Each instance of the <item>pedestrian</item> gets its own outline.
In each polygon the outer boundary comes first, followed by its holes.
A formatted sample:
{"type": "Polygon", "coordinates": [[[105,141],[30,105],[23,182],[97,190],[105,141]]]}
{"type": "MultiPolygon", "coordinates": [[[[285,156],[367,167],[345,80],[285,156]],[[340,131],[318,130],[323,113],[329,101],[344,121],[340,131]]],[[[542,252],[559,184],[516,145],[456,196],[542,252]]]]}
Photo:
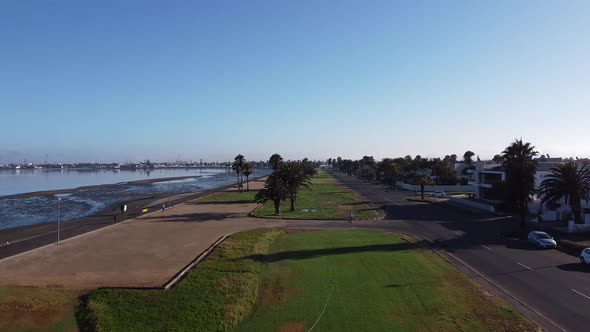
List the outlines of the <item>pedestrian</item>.
{"type": "Polygon", "coordinates": [[[162,204],[162,212],[166,211],[165,210],[165,204],[162,204]]]}
{"type": "Polygon", "coordinates": [[[349,210],[348,219],[349,219],[349,223],[352,223],[353,215],[353,214],[352,210],[349,210]]]}
{"type": "Polygon", "coordinates": [[[113,217],[113,221],[116,222],[117,222],[117,217],[116,213],[113,217]]]}

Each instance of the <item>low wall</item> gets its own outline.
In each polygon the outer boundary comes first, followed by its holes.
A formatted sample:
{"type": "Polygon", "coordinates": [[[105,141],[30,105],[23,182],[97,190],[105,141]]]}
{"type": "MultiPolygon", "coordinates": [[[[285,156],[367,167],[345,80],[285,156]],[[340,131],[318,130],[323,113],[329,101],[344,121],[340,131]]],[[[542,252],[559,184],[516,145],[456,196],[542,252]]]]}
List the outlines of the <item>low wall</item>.
{"type": "Polygon", "coordinates": [[[578,224],[574,224],[576,223],[572,220],[571,219],[568,223],[568,232],[571,233],[586,232],[590,232],[590,223],[578,224]]]}
{"type": "Polygon", "coordinates": [[[487,204],[482,202],[478,202],[470,200],[452,197],[451,196],[447,202],[447,204],[462,208],[466,208],[470,210],[474,210],[478,211],[491,213],[495,213],[495,209],[493,204],[487,204]]]}
{"type": "MultiPolygon", "coordinates": [[[[448,192],[475,192],[476,188],[471,185],[439,185],[435,186],[429,185],[424,186],[424,191],[433,192],[437,190],[448,192]]],[[[397,180],[396,185],[404,190],[415,191],[421,191],[421,185],[415,185],[404,183],[406,182],[398,181],[397,180]]]]}

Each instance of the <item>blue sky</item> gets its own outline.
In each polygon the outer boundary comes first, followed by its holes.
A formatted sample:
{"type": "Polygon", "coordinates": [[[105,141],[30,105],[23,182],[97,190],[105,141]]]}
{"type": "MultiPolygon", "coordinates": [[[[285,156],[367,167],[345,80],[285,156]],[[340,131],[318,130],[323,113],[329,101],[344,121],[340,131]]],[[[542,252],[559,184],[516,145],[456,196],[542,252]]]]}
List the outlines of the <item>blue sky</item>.
{"type": "Polygon", "coordinates": [[[0,163],[26,159],[58,161],[165,160],[186,159],[225,160],[240,152],[250,159],[265,159],[276,151],[288,158],[362,157],[365,153],[379,158],[415,154],[433,157],[473,150],[484,159],[498,153],[515,138],[522,138],[536,145],[542,154],[590,157],[590,25],[588,1],[224,1],[48,1],[7,0],[0,3],[0,163]]]}

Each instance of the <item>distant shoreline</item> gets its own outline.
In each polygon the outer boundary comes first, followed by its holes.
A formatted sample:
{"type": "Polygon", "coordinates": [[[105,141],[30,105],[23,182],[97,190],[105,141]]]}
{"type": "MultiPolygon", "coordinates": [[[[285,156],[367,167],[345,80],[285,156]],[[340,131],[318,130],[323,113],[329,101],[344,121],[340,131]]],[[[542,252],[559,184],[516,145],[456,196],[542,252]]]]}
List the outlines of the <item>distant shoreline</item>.
{"type": "Polygon", "coordinates": [[[39,191],[17,194],[8,195],[4,196],[0,196],[0,199],[7,199],[28,198],[36,196],[54,196],[60,194],[67,194],[75,192],[81,190],[87,190],[118,186],[123,185],[147,185],[152,183],[176,180],[191,178],[197,177],[199,175],[194,175],[190,176],[168,177],[163,178],[147,179],[115,183],[85,186],[73,188],[43,191],[39,191]]]}

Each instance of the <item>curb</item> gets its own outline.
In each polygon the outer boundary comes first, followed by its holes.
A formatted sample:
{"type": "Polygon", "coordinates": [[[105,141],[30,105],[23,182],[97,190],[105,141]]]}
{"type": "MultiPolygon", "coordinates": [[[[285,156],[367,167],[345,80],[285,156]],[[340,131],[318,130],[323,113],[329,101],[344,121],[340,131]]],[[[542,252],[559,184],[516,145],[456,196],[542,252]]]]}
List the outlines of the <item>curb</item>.
{"type": "Polygon", "coordinates": [[[213,250],[227,238],[235,233],[228,233],[220,238],[211,245],[204,251],[180,271],[175,275],[166,283],[163,285],[162,289],[166,291],[169,290],[185,277],[188,272],[207,257],[208,257],[213,250]]]}

